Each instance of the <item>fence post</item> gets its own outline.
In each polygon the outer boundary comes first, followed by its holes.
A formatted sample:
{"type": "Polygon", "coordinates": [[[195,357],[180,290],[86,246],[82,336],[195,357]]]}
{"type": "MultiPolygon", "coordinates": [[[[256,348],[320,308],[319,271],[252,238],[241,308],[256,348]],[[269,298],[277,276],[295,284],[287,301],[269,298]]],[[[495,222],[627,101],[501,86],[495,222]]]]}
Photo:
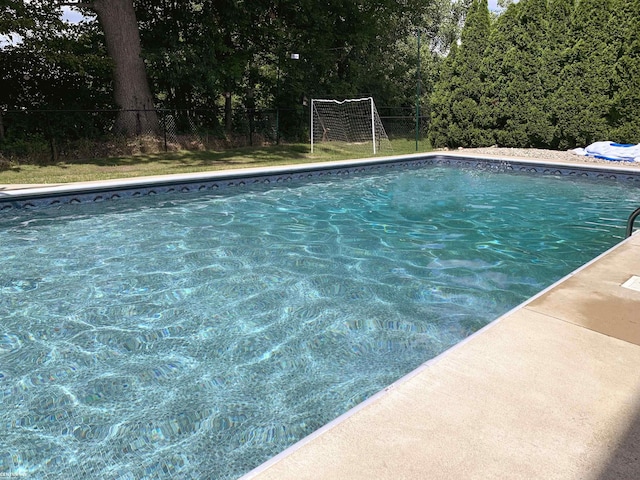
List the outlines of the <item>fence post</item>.
{"type": "Polygon", "coordinates": [[[51,157],[52,164],[57,160],[57,149],[53,131],[49,115],[46,111],[44,114],[46,119],[47,133],[49,138],[51,157]]]}
{"type": "Polygon", "coordinates": [[[249,145],[253,147],[253,136],[255,128],[254,121],[254,108],[249,108],[247,109],[249,124],[249,145]]]}
{"type": "Polygon", "coordinates": [[[167,151],[167,135],[166,114],[165,110],[162,110],[162,121],[163,129],[164,149],[165,154],[167,151]]]}

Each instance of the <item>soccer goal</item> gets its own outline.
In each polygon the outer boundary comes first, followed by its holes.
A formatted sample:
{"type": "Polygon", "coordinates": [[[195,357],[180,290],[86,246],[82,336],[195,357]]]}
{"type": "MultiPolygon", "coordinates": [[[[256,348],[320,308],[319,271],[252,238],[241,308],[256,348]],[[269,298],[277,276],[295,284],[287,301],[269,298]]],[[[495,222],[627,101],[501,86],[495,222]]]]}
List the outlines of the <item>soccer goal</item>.
{"type": "Polygon", "coordinates": [[[392,151],[391,144],[388,138],[372,97],[352,99],[340,101],[332,99],[311,99],[311,152],[320,149],[328,149],[343,150],[355,153],[373,154],[388,153],[392,151]]]}

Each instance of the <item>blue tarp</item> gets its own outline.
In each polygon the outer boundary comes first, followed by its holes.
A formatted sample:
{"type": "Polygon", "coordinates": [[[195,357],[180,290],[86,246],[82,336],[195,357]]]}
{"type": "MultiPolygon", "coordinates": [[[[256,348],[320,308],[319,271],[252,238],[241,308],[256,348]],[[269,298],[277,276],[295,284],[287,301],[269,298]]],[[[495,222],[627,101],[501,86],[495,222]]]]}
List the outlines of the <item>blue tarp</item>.
{"type": "Polygon", "coordinates": [[[577,155],[588,156],[601,159],[613,161],[619,161],[640,162],[640,144],[622,144],[606,141],[592,143],[585,148],[578,148],[570,151],[577,155]]]}

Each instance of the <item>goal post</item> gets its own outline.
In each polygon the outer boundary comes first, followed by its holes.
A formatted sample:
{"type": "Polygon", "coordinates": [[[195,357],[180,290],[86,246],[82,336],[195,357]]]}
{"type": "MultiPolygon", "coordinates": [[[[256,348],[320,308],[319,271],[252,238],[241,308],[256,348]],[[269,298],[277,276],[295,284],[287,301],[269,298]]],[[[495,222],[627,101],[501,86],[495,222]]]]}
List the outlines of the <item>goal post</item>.
{"type": "Polygon", "coordinates": [[[333,99],[311,99],[311,120],[310,128],[311,152],[321,148],[332,148],[343,149],[355,153],[374,154],[392,152],[391,145],[379,115],[372,97],[349,99],[340,101],[333,99]]]}

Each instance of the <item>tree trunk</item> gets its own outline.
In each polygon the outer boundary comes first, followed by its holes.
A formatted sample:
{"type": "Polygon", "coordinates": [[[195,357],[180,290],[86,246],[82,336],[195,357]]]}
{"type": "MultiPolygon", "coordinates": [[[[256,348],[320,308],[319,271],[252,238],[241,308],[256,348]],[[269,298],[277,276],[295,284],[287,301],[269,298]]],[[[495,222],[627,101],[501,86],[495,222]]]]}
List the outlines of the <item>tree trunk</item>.
{"type": "Polygon", "coordinates": [[[144,62],[141,56],[141,45],[139,31],[132,0],[95,0],[92,5],[104,32],[106,45],[108,53],[113,62],[114,96],[115,103],[121,110],[118,115],[115,127],[116,131],[130,135],[155,134],[159,129],[158,119],[147,77],[144,62]]]}
{"type": "Polygon", "coordinates": [[[5,138],[3,120],[2,112],[0,109],[0,143],[2,140],[3,142],[5,138]]]}

